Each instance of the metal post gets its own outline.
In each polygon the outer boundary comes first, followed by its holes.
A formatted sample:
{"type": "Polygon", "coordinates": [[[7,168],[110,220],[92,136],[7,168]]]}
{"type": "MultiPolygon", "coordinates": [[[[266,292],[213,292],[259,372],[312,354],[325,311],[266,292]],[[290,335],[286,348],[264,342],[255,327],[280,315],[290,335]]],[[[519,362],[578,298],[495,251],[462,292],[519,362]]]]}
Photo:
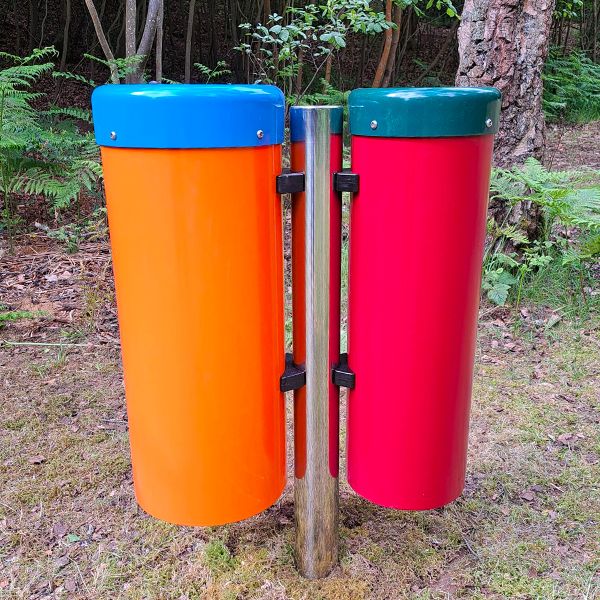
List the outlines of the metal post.
{"type": "Polygon", "coordinates": [[[338,452],[337,432],[333,432],[330,440],[331,427],[337,427],[337,411],[334,415],[330,403],[331,364],[330,335],[339,335],[339,323],[330,328],[331,276],[331,196],[332,192],[331,155],[331,111],[340,107],[292,107],[292,171],[305,171],[305,192],[294,196],[292,214],[294,314],[294,359],[297,364],[306,363],[306,386],[295,392],[295,471],[296,563],[301,574],[309,578],[325,577],[338,562],[338,517],[339,491],[337,471],[333,474],[330,465],[330,452],[338,452]]]}

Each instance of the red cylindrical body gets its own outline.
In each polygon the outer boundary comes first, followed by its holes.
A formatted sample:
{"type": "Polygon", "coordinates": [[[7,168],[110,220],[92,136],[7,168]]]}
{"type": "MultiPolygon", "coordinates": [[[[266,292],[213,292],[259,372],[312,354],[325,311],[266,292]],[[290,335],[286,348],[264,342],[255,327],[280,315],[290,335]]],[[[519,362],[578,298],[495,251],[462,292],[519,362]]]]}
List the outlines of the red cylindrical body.
{"type": "Polygon", "coordinates": [[[436,508],[453,500],[463,491],[477,318],[493,136],[397,138],[361,136],[352,137],[352,170],[360,175],[360,192],[352,199],[351,216],[349,286],[349,360],[356,377],[356,388],[350,392],[348,408],[348,480],[353,489],[369,500],[388,507],[413,510],[436,508]]]}

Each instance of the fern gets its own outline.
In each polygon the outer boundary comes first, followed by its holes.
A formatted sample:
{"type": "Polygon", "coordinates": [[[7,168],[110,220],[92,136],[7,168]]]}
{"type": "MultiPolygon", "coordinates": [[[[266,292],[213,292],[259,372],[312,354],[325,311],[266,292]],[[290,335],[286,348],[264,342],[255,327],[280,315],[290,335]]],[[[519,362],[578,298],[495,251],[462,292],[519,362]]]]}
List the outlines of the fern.
{"type": "Polygon", "coordinates": [[[483,286],[490,300],[501,305],[506,302],[512,290],[516,290],[516,301],[518,305],[526,281],[534,274],[554,261],[584,269],[586,263],[596,261],[600,244],[600,172],[550,171],[535,159],[530,158],[519,168],[494,170],[491,183],[491,199],[514,206],[520,203],[534,203],[543,209],[542,239],[532,240],[517,225],[497,223],[492,219],[488,224],[489,247],[484,261],[483,286]],[[499,251],[491,252],[490,248],[504,248],[509,242],[520,251],[507,254],[499,251]],[[578,229],[577,242],[571,241],[567,229],[578,229]]]}
{"type": "Polygon", "coordinates": [[[80,132],[80,122],[90,123],[91,117],[89,111],[72,107],[51,107],[45,110],[39,110],[34,107],[34,102],[43,99],[43,95],[31,89],[42,76],[53,73],[54,65],[51,59],[57,55],[53,48],[43,48],[24,58],[0,52],[0,60],[6,64],[0,70],[0,198],[2,202],[0,225],[8,231],[11,242],[19,220],[16,210],[16,196],[23,194],[42,196],[48,200],[51,210],[55,212],[65,208],[78,198],[83,189],[92,190],[101,177],[98,152],[92,134],[80,132]]]}
{"type": "Polygon", "coordinates": [[[543,76],[544,84],[543,107],[549,121],[586,122],[600,118],[600,65],[592,61],[582,51],[573,51],[565,57],[560,49],[552,48],[546,63],[543,76]]]}

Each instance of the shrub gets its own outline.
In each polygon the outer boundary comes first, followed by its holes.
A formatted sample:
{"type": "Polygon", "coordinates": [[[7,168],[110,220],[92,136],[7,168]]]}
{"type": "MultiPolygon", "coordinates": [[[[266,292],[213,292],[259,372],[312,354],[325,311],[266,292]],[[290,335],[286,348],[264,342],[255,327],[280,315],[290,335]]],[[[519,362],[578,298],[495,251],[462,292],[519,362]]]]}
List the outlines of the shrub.
{"type": "Polygon", "coordinates": [[[549,121],[586,122],[600,119],[600,65],[590,60],[584,52],[574,51],[565,56],[560,49],[553,48],[550,52],[543,74],[544,84],[544,91],[543,104],[546,116],[549,121]]]}
{"type": "Polygon", "coordinates": [[[524,165],[509,170],[497,169],[492,173],[491,196],[493,200],[512,204],[533,203],[542,208],[543,222],[539,239],[531,240],[516,226],[491,220],[488,224],[489,242],[485,257],[482,286],[491,302],[504,305],[512,294],[518,306],[524,291],[524,286],[539,273],[549,273],[561,267],[573,275],[583,295],[586,281],[592,282],[591,268],[600,256],[600,186],[597,182],[598,173],[572,172],[550,172],[534,159],[528,159],[524,165]]]}
{"type": "Polygon", "coordinates": [[[5,64],[0,70],[0,191],[2,203],[0,227],[8,230],[10,241],[20,221],[16,209],[17,196],[22,194],[41,195],[48,201],[50,209],[56,213],[76,200],[84,189],[91,190],[101,176],[98,151],[91,133],[83,133],[79,124],[91,122],[90,112],[81,109],[52,107],[43,110],[36,107],[44,95],[31,89],[43,75],[56,74],[52,60],[57,52],[52,48],[36,49],[30,56],[23,58],[0,52],[0,59],[5,64]]]}

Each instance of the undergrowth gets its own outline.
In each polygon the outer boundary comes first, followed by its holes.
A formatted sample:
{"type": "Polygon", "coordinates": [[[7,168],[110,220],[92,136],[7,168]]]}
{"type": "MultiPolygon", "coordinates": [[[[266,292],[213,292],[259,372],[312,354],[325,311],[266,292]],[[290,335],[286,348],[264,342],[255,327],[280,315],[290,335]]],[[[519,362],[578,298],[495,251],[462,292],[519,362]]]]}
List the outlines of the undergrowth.
{"type": "Polygon", "coordinates": [[[563,121],[573,123],[588,122],[600,119],[600,64],[595,63],[582,51],[574,50],[565,56],[560,48],[552,48],[546,62],[543,75],[544,87],[543,105],[547,120],[553,122],[563,121]]]}
{"type": "Polygon", "coordinates": [[[3,205],[0,214],[0,230],[6,230],[12,245],[13,236],[22,222],[17,209],[22,196],[36,197],[41,196],[47,201],[49,210],[55,214],[71,205],[84,190],[92,191],[102,175],[99,159],[99,153],[92,134],[84,131],[84,126],[92,122],[89,111],[77,108],[52,106],[42,109],[38,107],[45,95],[33,89],[43,76],[51,75],[64,75],[55,71],[52,59],[58,54],[52,47],[36,50],[24,58],[0,52],[0,197],[3,205]]]}
{"type": "MultiPolygon", "coordinates": [[[[596,310],[600,305],[598,290],[598,262],[600,255],[600,186],[598,182],[598,173],[569,171],[550,172],[535,159],[528,159],[522,167],[494,170],[491,185],[491,200],[513,207],[521,202],[541,207],[542,222],[537,239],[530,239],[521,223],[497,222],[491,218],[488,224],[488,242],[484,262],[482,286],[489,300],[499,305],[512,301],[518,307],[523,298],[555,305],[574,305],[586,310],[596,310]]],[[[502,214],[511,214],[510,209],[502,214]]]]}

